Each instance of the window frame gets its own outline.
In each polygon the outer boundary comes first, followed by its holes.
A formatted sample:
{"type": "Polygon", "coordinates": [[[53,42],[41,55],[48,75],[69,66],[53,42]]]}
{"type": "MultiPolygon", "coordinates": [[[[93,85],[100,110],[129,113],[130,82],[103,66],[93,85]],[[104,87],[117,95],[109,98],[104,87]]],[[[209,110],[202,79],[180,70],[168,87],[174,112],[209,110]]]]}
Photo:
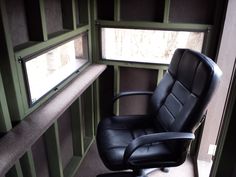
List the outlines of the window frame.
{"type": "Polygon", "coordinates": [[[145,27],[132,27],[126,26],[120,25],[122,26],[116,25],[99,25],[98,31],[99,45],[99,54],[100,62],[102,63],[109,64],[111,63],[119,65],[141,65],[148,66],[152,65],[159,66],[167,66],[170,64],[162,63],[150,63],[135,61],[129,61],[113,59],[107,59],[102,57],[102,53],[103,49],[102,44],[102,28],[112,28],[123,29],[142,30],[151,30],[170,31],[174,31],[191,32],[201,32],[204,34],[202,44],[201,52],[204,53],[207,51],[207,41],[209,40],[208,37],[208,33],[210,32],[208,28],[206,29],[195,29],[193,28],[189,29],[185,28],[179,29],[171,28],[163,27],[165,28],[159,27],[155,28],[153,27],[149,28],[145,27]]]}
{"type": "Polygon", "coordinates": [[[40,102],[43,102],[50,98],[60,90],[64,87],[80,73],[83,68],[87,67],[91,62],[90,54],[89,49],[89,34],[88,30],[77,35],[67,39],[63,41],[44,49],[40,50],[33,54],[25,56],[25,57],[21,59],[22,70],[23,76],[24,85],[26,94],[26,98],[28,107],[30,109],[36,105],[39,105],[40,102]],[[31,94],[29,81],[27,71],[26,64],[27,62],[32,60],[35,58],[59,47],[79,37],[84,37],[85,35],[87,42],[86,46],[87,50],[87,57],[88,55],[86,62],[80,66],[74,71],[69,74],[68,76],[63,79],[57,84],[46,92],[34,102],[32,100],[31,94]]]}

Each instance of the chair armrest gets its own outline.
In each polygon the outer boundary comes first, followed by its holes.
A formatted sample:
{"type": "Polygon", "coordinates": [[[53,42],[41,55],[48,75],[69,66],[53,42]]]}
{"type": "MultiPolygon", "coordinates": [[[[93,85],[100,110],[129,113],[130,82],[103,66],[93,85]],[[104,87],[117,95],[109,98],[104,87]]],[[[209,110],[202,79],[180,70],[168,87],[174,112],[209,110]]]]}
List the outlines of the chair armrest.
{"type": "Polygon", "coordinates": [[[123,97],[137,95],[151,95],[154,93],[151,91],[130,91],[128,92],[122,92],[116,95],[113,99],[113,103],[117,100],[123,97]]]}
{"type": "Polygon", "coordinates": [[[158,133],[146,135],[141,136],[135,139],[127,146],[125,150],[123,159],[126,164],[128,160],[137,148],[141,147],[141,146],[153,143],[171,141],[175,140],[176,141],[184,141],[182,140],[189,141],[195,139],[195,135],[193,133],[179,132],[166,132],[162,133],[158,133]]]}

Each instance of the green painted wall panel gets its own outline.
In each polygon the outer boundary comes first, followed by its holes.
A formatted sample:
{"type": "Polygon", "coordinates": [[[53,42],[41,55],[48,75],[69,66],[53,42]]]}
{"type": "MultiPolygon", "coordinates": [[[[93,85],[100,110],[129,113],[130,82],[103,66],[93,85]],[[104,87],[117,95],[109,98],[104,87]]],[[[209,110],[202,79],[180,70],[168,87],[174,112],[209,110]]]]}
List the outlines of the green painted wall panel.
{"type": "Polygon", "coordinates": [[[0,55],[0,65],[1,73],[5,91],[7,101],[10,115],[12,120],[14,121],[18,121],[22,119],[23,115],[23,110],[21,96],[21,91],[19,85],[19,81],[17,73],[16,64],[16,60],[15,62],[13,47],[10,34],[9,32],[9,28],[6,10],[5,1],[0,1],[0,42],[1,40],[0,47],[1,50],[0,55]]]}
{"type": "Polygon", "coordinates": [[[1,73],[0,74],[0,131],[1,133],[6,132],[11,129],[12,126],[11,125],[9,110],[8,111],[7,103],[5,95],[5,93],[2,80],[1,73]]]}

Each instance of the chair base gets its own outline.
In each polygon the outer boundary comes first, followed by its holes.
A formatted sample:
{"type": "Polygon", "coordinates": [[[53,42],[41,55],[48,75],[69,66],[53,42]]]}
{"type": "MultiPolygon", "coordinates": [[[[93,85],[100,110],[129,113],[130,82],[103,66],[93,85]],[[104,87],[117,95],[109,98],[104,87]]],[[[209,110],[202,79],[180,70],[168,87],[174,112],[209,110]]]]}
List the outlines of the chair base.
{"type": "Polygon", "coordinates": [[[136,175],[132,172],[116,172],[114,173],[109,173],[97,175],[97,177],[136,177],[136,175]]]}
{"type": "MultiPolygon", "coordinates": [[[[144,169],[139,171],[133,172],[135,171],[124,172],[120,172],[108,173],[97,175],[97,177],[147,177],[149,174],[158,169],[158,168],[151,168],[147,169],[144,169]]],[[[165,173],[168,173],[170,169],[169,168],[163,167],[164,168],[159,168],[159,170],[160,170],[165,173]]]]}
{"type": "Polygon", "coordinates": [[[169,172],[169,168],[164,167],[159,169],[162,170],[160,171],[167,173],[169,172]]]}
{"type": "MultiPolygon", "coordinates": [[[[143,169],[138,171],[122,172],[117,172],[102,174],[96,176],[98,177],[148,177],[149,174],[158,169],[156,168],[151,168],[149,169],[143,169]]],[[[169,168],[161,168],[160,170],[167,173],[169,170],[169,168]]]]}

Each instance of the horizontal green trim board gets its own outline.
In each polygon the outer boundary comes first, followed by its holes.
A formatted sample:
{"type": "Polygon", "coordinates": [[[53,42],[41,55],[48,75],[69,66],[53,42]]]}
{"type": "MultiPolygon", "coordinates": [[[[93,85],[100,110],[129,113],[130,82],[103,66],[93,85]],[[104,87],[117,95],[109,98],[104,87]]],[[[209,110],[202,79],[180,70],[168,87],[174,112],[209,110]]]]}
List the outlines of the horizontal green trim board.
{"type": "Polygon", "coordinates": [[[127,28],[146,29],[150,29],[169,30],[179,30],[198,31],[203,31],[212,29],[212,25],[201,24],[197,24],[179,23],[168,23],[150,22],[144,22],[134,21],[136,22],[130,21],[122,21],[116,22],[112,21],[98,20],[100,21],[96,21],[96,24],[101,26],[102,27],[108,27],[127,28]]]}
{"type": "Polygon", "coordinates": [[[158,69],[167,70],[168,68],[168,64],[159,64],[143,63],[127,62],[116,61],[106,60],[100,60],[99,62],[100,64],[104,64],[114,66],[128,67],[137,68],[152,69],[153,69],[160,70],[158,69]]]}
{"type": "Polygon", "coordinates": [[[16,126],[12,129],[4,136],[0,140],[0,162],[5,162],[0,164],[0,176],[4,176],[7,172],[18,159],[23,156],[23,155],[45,132],[72,104],[75,100],[79,98],[84,91],[93,83],[106,68],[106,65],[91,65],[84,70],[81,74],[59,93],[49,101],[28,116],[16,126]],[[14,141],[14,146],[11,145],[14,141]]]}
{"type": "Polygon", "coordinates": [[[84,25],[86,26],[79,27],[78,29],[71,31],[64,31],[57,33],[59,35],[55,35],[54,33],[53,37],[48,40],[43,42],[44,41],[37,43],[33,42],[29,42],[32,43],[32,46],[29,46],[25,48],[18,50],[16,47],[15,52],[15,57],[16,59],[20,58],[24,58],[25,57],[36,53],[42,51],[51,46],[53,46],[59,44],[64,41],[68,40],[84,32],[89,30],[89,25],[84,25]]]}

